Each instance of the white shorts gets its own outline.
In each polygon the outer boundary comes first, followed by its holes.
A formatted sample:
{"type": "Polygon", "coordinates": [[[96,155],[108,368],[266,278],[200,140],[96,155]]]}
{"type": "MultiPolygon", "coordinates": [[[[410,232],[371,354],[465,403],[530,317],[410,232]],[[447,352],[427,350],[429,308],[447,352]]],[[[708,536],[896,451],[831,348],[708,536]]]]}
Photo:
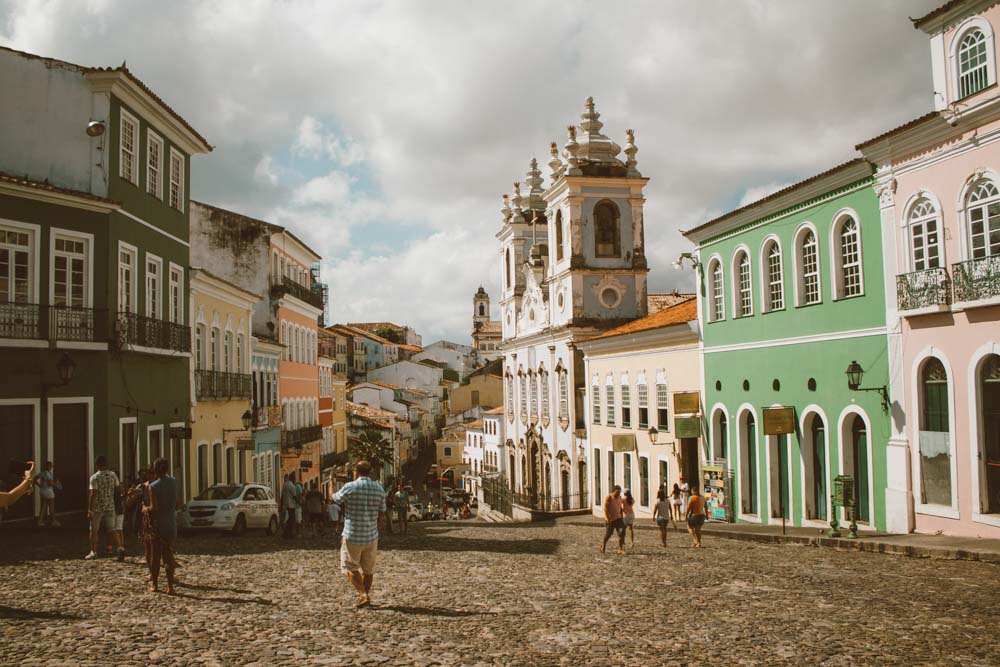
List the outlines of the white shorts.
{"type": "Polygon", "coordinates": [[[625,515],[623,519],[626,526],[633,526],[635,521],[635,513],[630,513],[625,515]]]}
{"type": "Polygon", "coordinates": [[[342,573],[347,574],[354,572],[361,572],[366,575],[370,575],[374,573],[377,551],[377,541],[369,544],[354,544],[348,543],[346,538],[342,540],[341,555],[341,567],[342,573]]]}
{"type": "Polygon", "coordinates": [[[115,520],[114,525],[116,531],[122,531],[124,522],[124,514],[115,514],[115,520]]]}

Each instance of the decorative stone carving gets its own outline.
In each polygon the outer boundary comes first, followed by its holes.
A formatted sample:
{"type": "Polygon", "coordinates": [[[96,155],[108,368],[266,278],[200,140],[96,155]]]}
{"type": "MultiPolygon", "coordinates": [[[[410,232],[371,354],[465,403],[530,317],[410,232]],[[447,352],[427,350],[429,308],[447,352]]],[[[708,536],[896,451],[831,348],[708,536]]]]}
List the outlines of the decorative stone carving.
{"type": "Polygon", "coordinates": [[[599,282],[591,287],[598,296],[599,303],[607,309],[612,309],[618,307],[621,303],[626,290],[626,285],[611,274],[606,274],[599,282]]]}
{"type": "Polygon", "coordinates": [[[550,142],[550,159],[548,163],[553,181],[562,168],[563,164],[562,160],[559,156],[559,150],[556,142],[550,142]]]}
{"type": "Polygon", "coordinates": [[[524,223],[525,220],[522,214],[522,209],[521,205],[523,200],[520,190],[520,182],[514,182],[513,185],[514,194],[511,199],[513,206],[513,212],[511,218],[511,223],[524,223]]]}
{"type": "Polygon", "coordinates": [[[635,144],[634,129],[629,129],[626,131],[627,137],[627,142],[624,151],[627,157],[626,161],[627,173],[627,177],[641,177],[641,173],[636,168],[637,162],[635,158],[638,149],[635,144]]]}
{"type": "Polygon", "coordinates": [[[619,146],[600,132],[603,125],[599,120],[600,114],[596,112],[593,97],[588,97],[585,103],[585,110],[581,117],[580,127],[582,131],[579,141],[576,157],[594,163],[611,163],[621,165],[621,161],[616,156],[622,151],[619,146]]]}
{"type": "Polygon", "coordinates": [[[578,165],[579,161],[577,154],[579,147],[576,138],[576,127],[571,125],[567,129],[568,138],[564,148],[563,153],[567,167],[566,174],[570,176],[578,176],[583,174],[578,165]]]}

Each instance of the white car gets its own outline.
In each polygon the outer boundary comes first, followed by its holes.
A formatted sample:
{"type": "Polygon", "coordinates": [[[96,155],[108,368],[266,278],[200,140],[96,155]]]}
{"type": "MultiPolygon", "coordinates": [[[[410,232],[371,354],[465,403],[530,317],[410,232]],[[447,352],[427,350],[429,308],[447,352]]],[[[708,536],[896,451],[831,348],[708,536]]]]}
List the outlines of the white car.
{"type": "Polygon", "coordinates": [[[423,519],[424,512],[424,508],[422,504],[418,502],[410,502],[407,514],[407,521],[419,521],[423,519]]]}
{"type": "Polygon", "coordinates": [[[278,531],[278,505],[273,494],[269,488],[255,484],[219,484],[207,488],[183,507],[179,514],[179,527],[189,529],[205,529],[228,530],[239,536],[249,529],[265,529],[270,536],[278,531]]]}

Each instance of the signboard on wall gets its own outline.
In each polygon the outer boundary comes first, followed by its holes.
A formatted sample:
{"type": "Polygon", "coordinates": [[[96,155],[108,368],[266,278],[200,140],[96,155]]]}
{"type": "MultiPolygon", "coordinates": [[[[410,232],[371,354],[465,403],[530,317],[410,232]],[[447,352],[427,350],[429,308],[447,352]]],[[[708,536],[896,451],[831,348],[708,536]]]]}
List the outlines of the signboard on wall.
{"type": "Polygon", "coordinates": [[[236,441],[236,447],[238,451],[255,451],[255,443],[253,438],[238,438],[236,441]]]}
{"type": "Polygon", "coordinates": [[[720,465],[710,465],[706,463],[702,467],[702,493],[705,500],[706,513],[711,520],[726,521],[726,495],[724,467],[720,465]]]}
{"type": "Polygon", "coordinates": [[[612,436],[613,452],[631,452],[635,451],[637,447],[635,434],[617,434],[612,436]]]}
{"type": "Polygon", "coordinates": [[[782,435],[794,433],[795,429],[795,413],[794,408],[790,407],[763,408],[764,435],[782,435]]]}
{"type": "Polygon", "coordinates": [[[675,436],[678,438],[698,438],[701,434],[701,421],[699,417],[675,417],[675,436]]]}
{"type": "Polygon", "coordinates": [[[181,427],[171,426],[168,433],[170,439],[190,439],[192,436],[192,427],[181,427]]]}
{"type": "Polygon", "coordinates": [[[268,424],[272,427],[281,425],[282,420],[282,411],[281,406],[268,406],[268,424]]]}
{"type": "Polygon", "coordinates": [[[673,394],[674,406],[674,412],[678,414],[695,414],[700,412],[700,397],[699,392],[678,392],[673,394]]]}

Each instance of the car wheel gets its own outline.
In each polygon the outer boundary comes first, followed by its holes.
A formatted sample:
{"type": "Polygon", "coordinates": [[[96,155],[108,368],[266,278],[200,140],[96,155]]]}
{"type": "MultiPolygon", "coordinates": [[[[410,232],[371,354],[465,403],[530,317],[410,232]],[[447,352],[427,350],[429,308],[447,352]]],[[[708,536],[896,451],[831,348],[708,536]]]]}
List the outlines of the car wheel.
{"type": "Polygon", "coordinates": [[[244,534],[247,526],[245,517],[243,514],[239,514],[235,522],[232,530],[235,535],[240,536],[244,534]]]}
{"type": "Polygon", "coordinates": [[[272,536],[276,534],[278,530],[278,521],[276,516],[272,515],[266,530],[267,535],[272,536]]]}

